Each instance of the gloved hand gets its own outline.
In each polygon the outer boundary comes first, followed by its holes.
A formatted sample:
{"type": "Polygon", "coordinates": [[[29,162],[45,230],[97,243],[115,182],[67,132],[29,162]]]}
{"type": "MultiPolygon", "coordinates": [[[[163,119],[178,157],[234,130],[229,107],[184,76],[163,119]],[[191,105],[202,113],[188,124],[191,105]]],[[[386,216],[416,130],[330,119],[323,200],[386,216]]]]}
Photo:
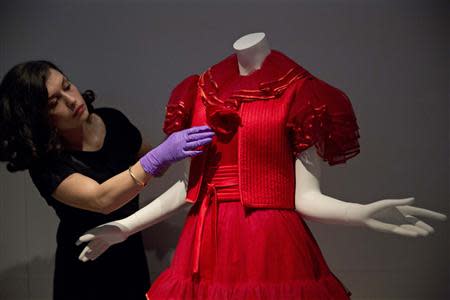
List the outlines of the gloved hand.
{"type": "Polygon", "coordinates": [[[192,157],[202,153],[202,150],[194,150],[197,148],[211,142],[214,135],[212,129],[207,126],[198,126],[172,133],[165,141],[142,157],[140,162],[145,172],[154,176],[161,176],[171,163],[181,160],[188,157],[192,157]]]}

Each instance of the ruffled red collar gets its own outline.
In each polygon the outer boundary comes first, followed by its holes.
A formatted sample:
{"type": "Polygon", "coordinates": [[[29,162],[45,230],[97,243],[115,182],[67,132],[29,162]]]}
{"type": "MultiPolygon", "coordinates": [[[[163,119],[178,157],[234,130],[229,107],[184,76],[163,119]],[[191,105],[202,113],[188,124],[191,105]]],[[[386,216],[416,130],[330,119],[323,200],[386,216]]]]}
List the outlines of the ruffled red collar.
{"type": "Polygon", "coordinates": [[[239,70],[237,56],[236,54],[231,55],[209,69],[200,75],[198,86],[202,100],[206,108],[207,123],[216,132],[218,139],[224,142],[229,141],[242,123],[238,112],[241,103],[259,100],[268,100],[278,98],[293,82],[310,75],[307,71],[279,51],[272,50],[270,54],[266,57],[260,69],[256,70],[250,74],[245,76],[240,75],[239,70]]]}
{"type": "Polygon", "coordinates": [[[237,56],[236,54],[231,55],[202,73],[199,80],[199,87],[203,97],[209,102],[222,103],[227,101],[238,100],[239,102],[257,100],[267,100],[279,97],[292,82],[309,75],[309,73],[295,62],[277,50],[272,50],[265,59],[260,69],[256,70],[250,74],[245,76],[240,75],[239,70],[237,56]]]}

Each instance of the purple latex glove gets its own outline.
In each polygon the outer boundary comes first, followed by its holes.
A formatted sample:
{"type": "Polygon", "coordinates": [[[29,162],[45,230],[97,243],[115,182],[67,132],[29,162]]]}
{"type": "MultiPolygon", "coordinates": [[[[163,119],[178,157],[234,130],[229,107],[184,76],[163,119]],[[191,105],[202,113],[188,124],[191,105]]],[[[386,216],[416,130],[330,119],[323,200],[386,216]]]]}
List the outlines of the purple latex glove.
{"type": "Polygon", "coordinates": [[[171,163],[181,160],[188,157],[192,157],[203,153],[203,151],[194,149],[210,143],[214,134],[211,128],[207,126],[198,126],[173,133],[163,142],[158,146],[150,151],[139,160],[145,172],[154,176],[161,176],[171,163]]]}

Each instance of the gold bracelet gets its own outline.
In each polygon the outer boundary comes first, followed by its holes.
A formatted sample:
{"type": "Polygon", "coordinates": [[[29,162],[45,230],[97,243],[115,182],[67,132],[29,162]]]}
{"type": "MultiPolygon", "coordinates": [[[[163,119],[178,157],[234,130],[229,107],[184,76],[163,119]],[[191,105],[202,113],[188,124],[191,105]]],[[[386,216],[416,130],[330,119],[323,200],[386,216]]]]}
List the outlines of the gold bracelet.
{"type": "Polygon", "coordinates": [[[145,187],[146,185],[147,184],[143,182],[137,179],[137,178],[133,173],[131,169],[131,165],[128,169],[129,173],[133,180],[136,184],[142,187],[145,187]]]}

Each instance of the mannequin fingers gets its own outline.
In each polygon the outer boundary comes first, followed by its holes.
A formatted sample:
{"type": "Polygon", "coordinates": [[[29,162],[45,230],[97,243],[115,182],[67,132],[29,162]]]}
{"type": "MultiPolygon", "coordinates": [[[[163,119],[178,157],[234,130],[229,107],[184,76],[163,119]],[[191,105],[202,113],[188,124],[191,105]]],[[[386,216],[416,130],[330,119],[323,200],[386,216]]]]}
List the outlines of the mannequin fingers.
{"type": "Polygon", "coordinates": [[[103,241],[99,240],[94,240],[90,242],[89,243],[83,250],[79,257],[79,259],[83,261],[84,262],[90,259],[91,255],[96,252],[99,247],[100,249],[102,245],[105,244],[103,241]]]}
{"type": "Polygon", "coordinates": [[[402,224],[404,225],[400,225],[400,227],[405,229],[408,230],[417,232],[419,235],[424,236],[428,236],[429,234],[429,232],[419,227],[409,224],[402,224]]]}
{"type": "Polygon", "coordinates": [[[198,147],[208,144],[212,141],[212,138],[204,138],[204,139],[192,141],[191,142],[187,142],[185,146],[182,148],[185,150],[192,150],[198,147]]]}
{"type": "Polygon", "coordinates": [[[417,232],[406,229],[399,226],[398,226],[391,232],[393,233],[401,235],[407,237],[417,237],[419,234],[417,232]]]}
{"type": "Polygon", "coordinates": [[[411,204],[415,201],[413,197],[408,197],[410,198],[396,199],[390,199],[380,200],[370,204],[370,207],[372,211],[372,213],[389,207],[399,206],[403,206],[411,204]]]}
{"type": "Polygon", "coordinates": [[[85,256],[80,256],[79,259],[80,260],[83,262],[86,262],[90,260],[85,256]]]}
{"type": "Polygon", "coordinates": [[[417,227],[419,227],[425,230],[429,233],[434,233],[434,228],[428,224],[420,220],[418,220],[414,225],[417,227]]]}
{"type": "Polygon", "coordinates": [[[203,139],[207,138],[211,138],[215,135],[214,132],[202,132],[198,133],[193,133],[188,136],[187,141],[189,142],[203,139]]]}
{"type": "Polygon", "coordinates": [[[378,231],[387,232],[392,232],[396,226],[392,224],[384,223],[374,219],[369,219],[366,223],[366,224],[368,227],[378,231]]]}
{"type": "Polygon", "coordinates": [[[373,229],[378,231],[392,233],[399,234],[405,236],[411,237],[415,237],[419,234],[417,232],[406,229],[396,225],[382,222],[379,221],[374,219],[369,219],[366,223],[369,227],[373,229]]]}
{"type": "Polygon", "coordinates": [[[422,208],[411,206],[402,206],[404,207],[399,207],[399,209],[402,213],[412,215],[418,216],[425,217],[441,221],[445,221],[448,217],[444,214],[440,213],[430,210],[422,208]]]}
{"type": "Polygon", "coordinates": [[[98,248],[103,244],[104,244],[104,242],[100,240],[94,240],[90,242],[89,243],[88,245],[91,250],[92,251],[88,251],[90,252],[94,251],[98,248]]]}
{"type": "Polygon", "coordinates": [[[82,252],[79,257],[80,261],[86,262],[89,260],[94,260],[109,248],[109,244],[102,241],[95,241],[90,243],[89,243],[82,252]]]}
{"type": "Polygon", "coordinates": [[[434,232],[434,231],[433,227],[432,227],[419,219],[417,217],[410,215],[405,215],[405,220],[416,227],[421,228],[421,229],[426,231],[429,234],[434,232]]]}
{"type": "Polygon", "coordinates": [[[89,251],[91,252],[87,252],[85,255],[86,259],[88,260],[92,260],[93,253],[95,253],[95,251],[89,251]]]}
{"type": "Polygon", "coordinates": [[[108,245],[104,244],[102,244],[94,250],[86,254],[86,257],[92,261],[96,259],[101,255],[108,249],[108,245]]]}
{"type": "Polygon", "coordinates": [[[92,251],[89,246],[86,246],[82,251],[79,256],[79,260],[80,260],[84,262],[88,261],[88,258],[86,256],[87,253],[91,251],[92,251]]]}
{"type": "Polygon", "coordinates": [[[86,233],[80,237],[79,238],[76,243],[76,245],[79,245],[85,242],[87,242],[93,240],[96,236],[94,234],[90,233],[86,233]]]}

